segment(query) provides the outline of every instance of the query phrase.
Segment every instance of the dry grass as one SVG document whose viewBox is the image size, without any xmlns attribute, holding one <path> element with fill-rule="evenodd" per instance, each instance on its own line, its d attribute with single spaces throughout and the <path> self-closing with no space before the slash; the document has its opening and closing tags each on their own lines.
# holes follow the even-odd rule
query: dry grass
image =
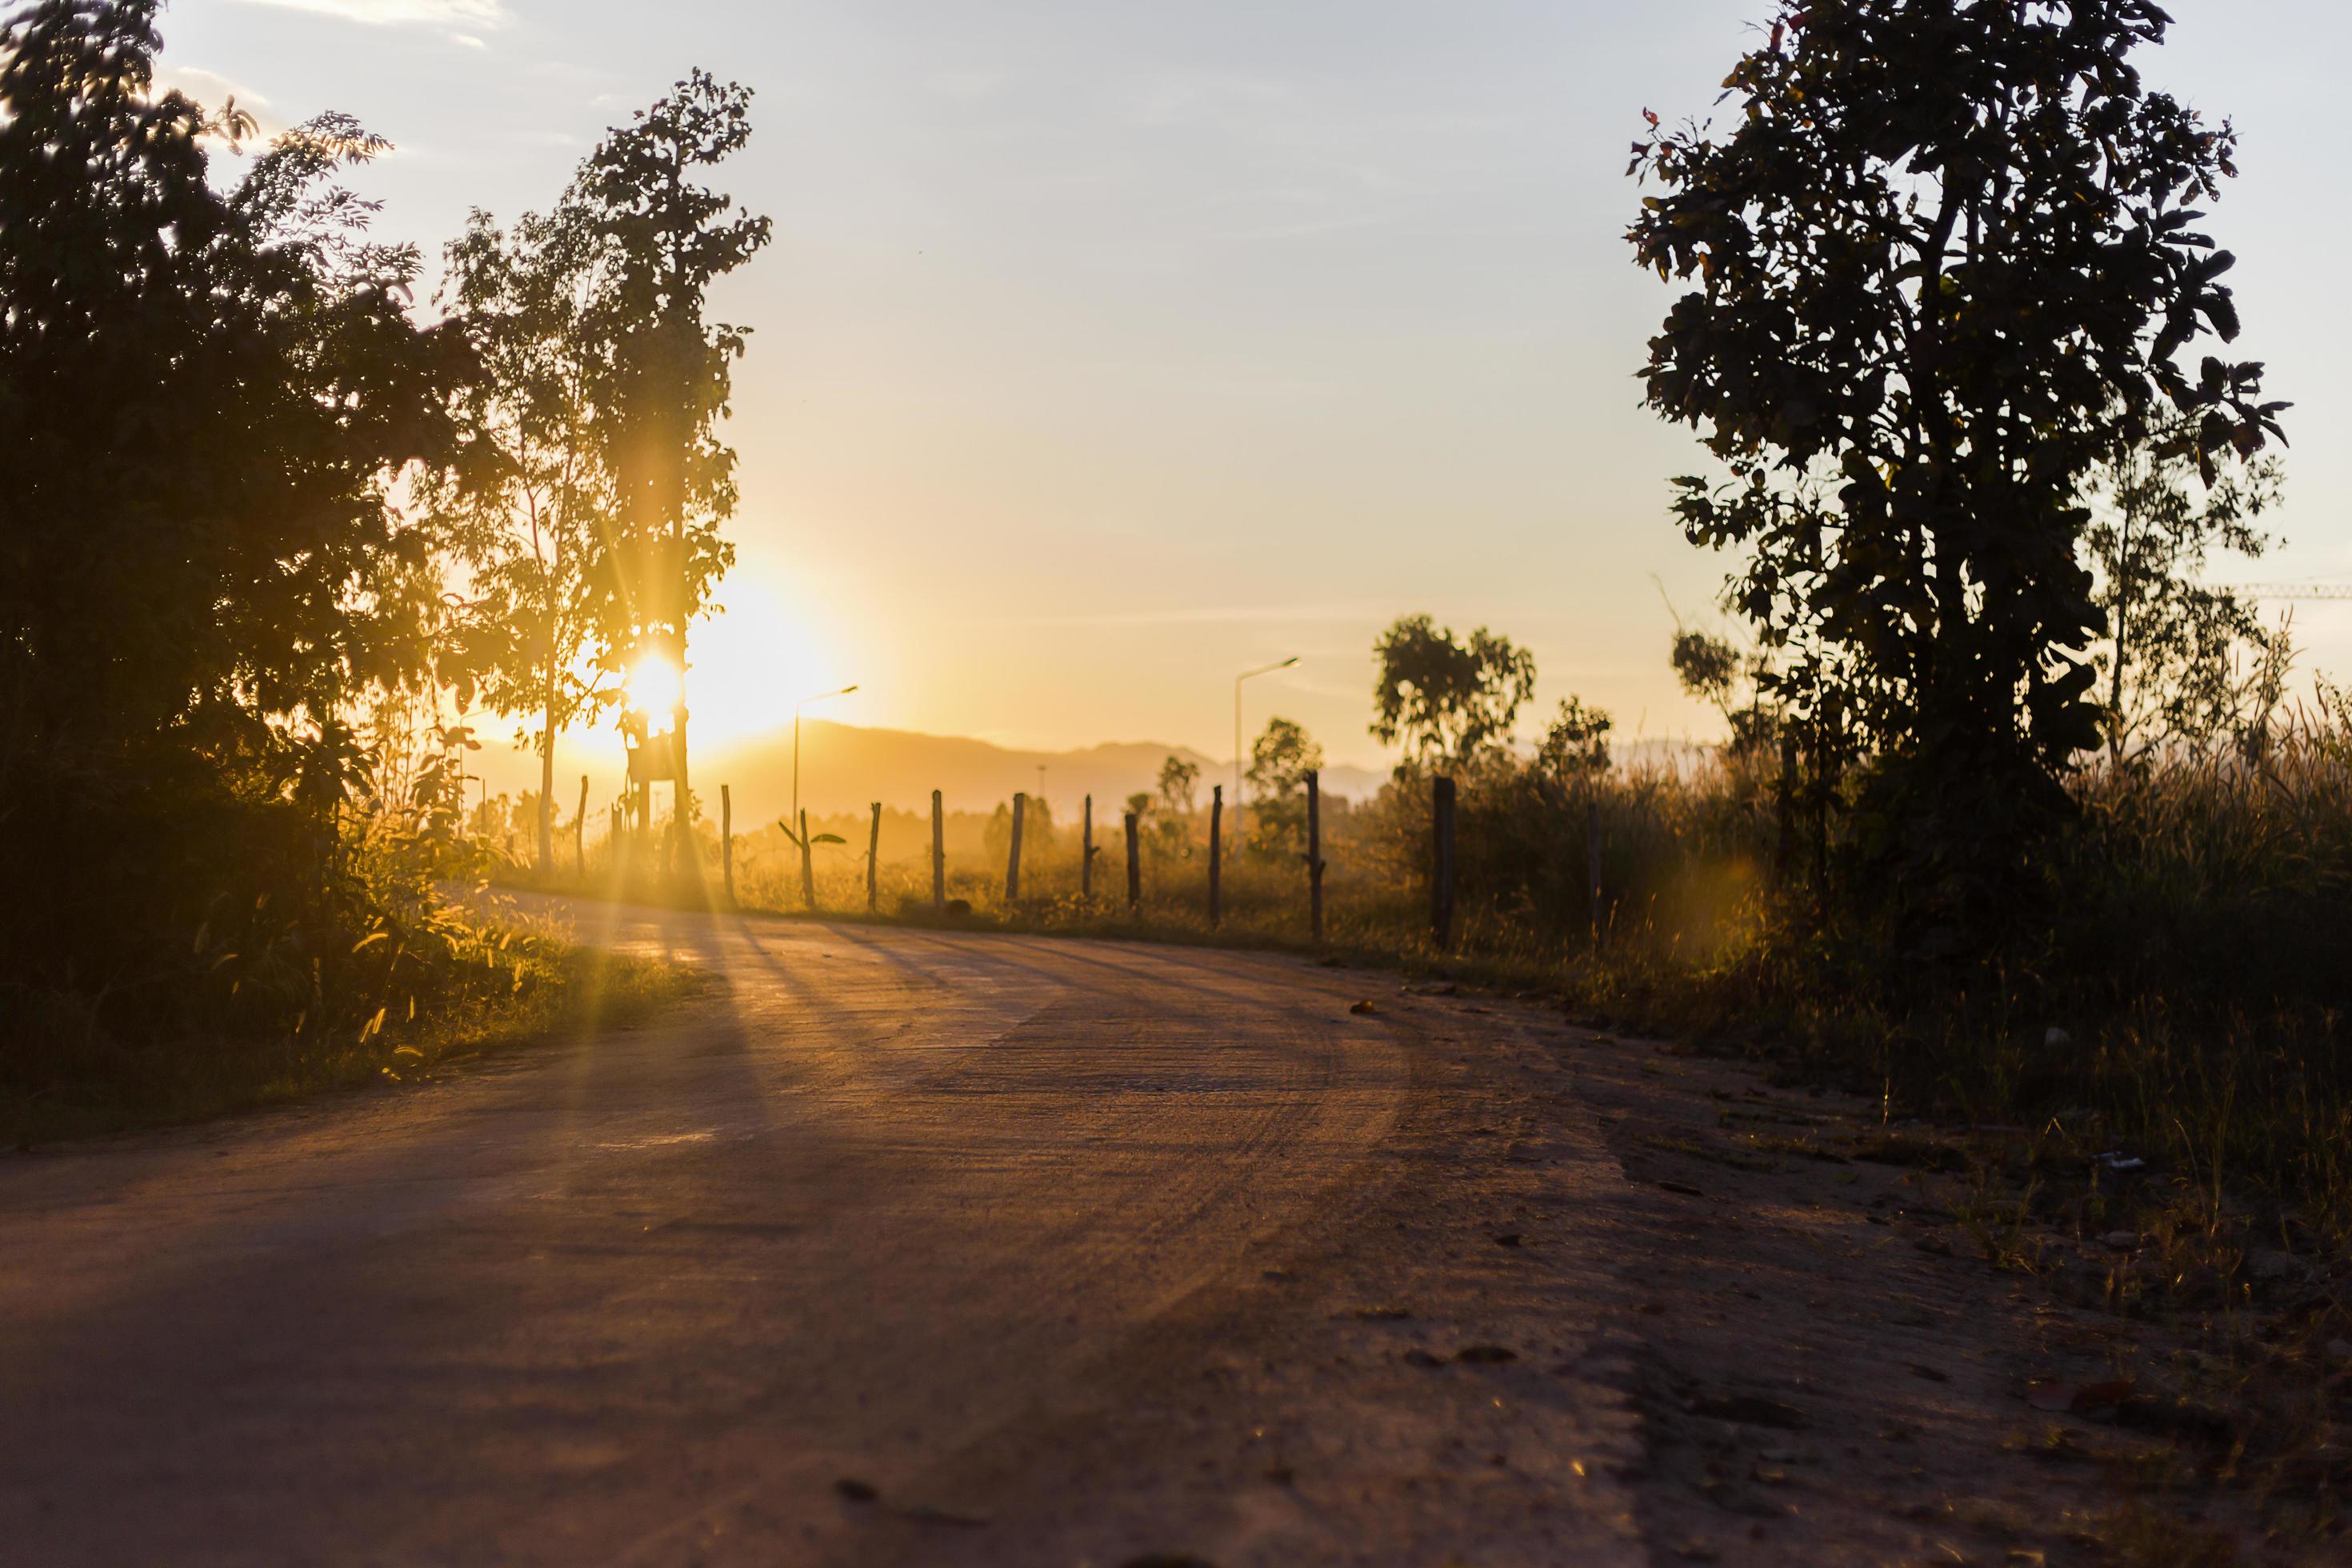
<svg viewBox="0 0 2352 1568">
<path fill-rule="evenodd" d="M 0 1149 L 186 1122 L 299 1099 L 331 1089 L 427 1079 L 480 1056 L 550 1039 L 590 1024 L 635 1019 L 688 993 L 699 982 L 685 968 L 575 946 L 526 921 L 468 926 L 447 956 L 427 1003 L 371 1016 L 359 1026 L 133 1040 L 94 1027 L 57 1026 L 19 1042 L 0 1071 Z"/>
</svg>

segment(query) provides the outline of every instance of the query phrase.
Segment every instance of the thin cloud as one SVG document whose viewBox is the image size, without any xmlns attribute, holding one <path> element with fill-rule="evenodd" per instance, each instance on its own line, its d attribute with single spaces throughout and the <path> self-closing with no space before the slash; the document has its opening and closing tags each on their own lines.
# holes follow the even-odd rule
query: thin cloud
<svg viewBox="0 0 2352 1568">
<path fill-rule="evenodd" d="M 495 28 L 509 18 L 502 0 L 239 0 L 244 4 L 303 11 L 374 26 L 414 25 Z M 460 34 L 461 40 L 481 47 L 479 39 Z"/>
</svg>

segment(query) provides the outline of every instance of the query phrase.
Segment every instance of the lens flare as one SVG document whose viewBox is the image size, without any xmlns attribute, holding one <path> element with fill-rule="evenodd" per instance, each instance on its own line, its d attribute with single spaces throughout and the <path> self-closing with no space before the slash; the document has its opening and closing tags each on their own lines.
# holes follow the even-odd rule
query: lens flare
<svg viewBox="0 0 2352 1568">
<path fill-rule="evenodd" d="M 656 731 L 668 730 L 674 714 L 683 700 L 683 677 L 677 662 L 667 655 L 656 650 L 642 654 L 629 670 L 624 686 L 629 711 L 656 721 L 650 727 Z"/>
</svg>

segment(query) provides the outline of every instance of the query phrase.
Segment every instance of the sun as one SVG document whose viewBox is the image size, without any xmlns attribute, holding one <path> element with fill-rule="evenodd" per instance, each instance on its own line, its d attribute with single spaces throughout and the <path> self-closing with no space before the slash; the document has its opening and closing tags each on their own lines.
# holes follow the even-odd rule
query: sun
<svg viewBox="0 0 2352 1568">
<path fill-rule="evenodd" d="M 649 649 L 640 654 L 628 671 L 624 685 L 626 711 L 646 717 L 650 732 L 666 732 L 673 727 L 674 717 L 684 695 L 684 676 L 676 660 L 664 651 Z"/>
<path fill-rule="evenodd" d="M 696 734 L 710 742 L 727 742 L 775 733 L 791 726 L 795 700 L 877 677 L 872 670 L 852 667 L 835 606 L 824 605 L 817 594 L 788 590 L 768 580 L 749 576 L 728 585 L 728 612 L 697 626 L 689 650 L 687 700 Z M 830 718 L 848 716 L 836 706 L 826 710 Z"/>
</svg>

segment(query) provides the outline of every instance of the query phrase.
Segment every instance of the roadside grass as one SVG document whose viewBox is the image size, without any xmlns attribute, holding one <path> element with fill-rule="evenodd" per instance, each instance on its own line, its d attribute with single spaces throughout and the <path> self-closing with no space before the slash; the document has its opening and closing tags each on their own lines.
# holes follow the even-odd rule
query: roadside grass
<svg viewBox="0 0 2352 1568">
<path fill-rule="evenodd" d="M 425 1007 L 387 1014 L 355 1029 L 127 1041 L 89 1026 L 89 1019 L 52 1015 L 49 1027 L 14 1047 L 0 1068 L 0 1149 L 15 1149 L 190 1122 L 364 1086 L 426 1080 L 483 1056 L 540 1045 L 586 1026 L 635 1022 L 709 984 L 691 968 L 576 945 L 525 922 L 481 927 L 447 965 L 443 987 Z"/>
</svg>

